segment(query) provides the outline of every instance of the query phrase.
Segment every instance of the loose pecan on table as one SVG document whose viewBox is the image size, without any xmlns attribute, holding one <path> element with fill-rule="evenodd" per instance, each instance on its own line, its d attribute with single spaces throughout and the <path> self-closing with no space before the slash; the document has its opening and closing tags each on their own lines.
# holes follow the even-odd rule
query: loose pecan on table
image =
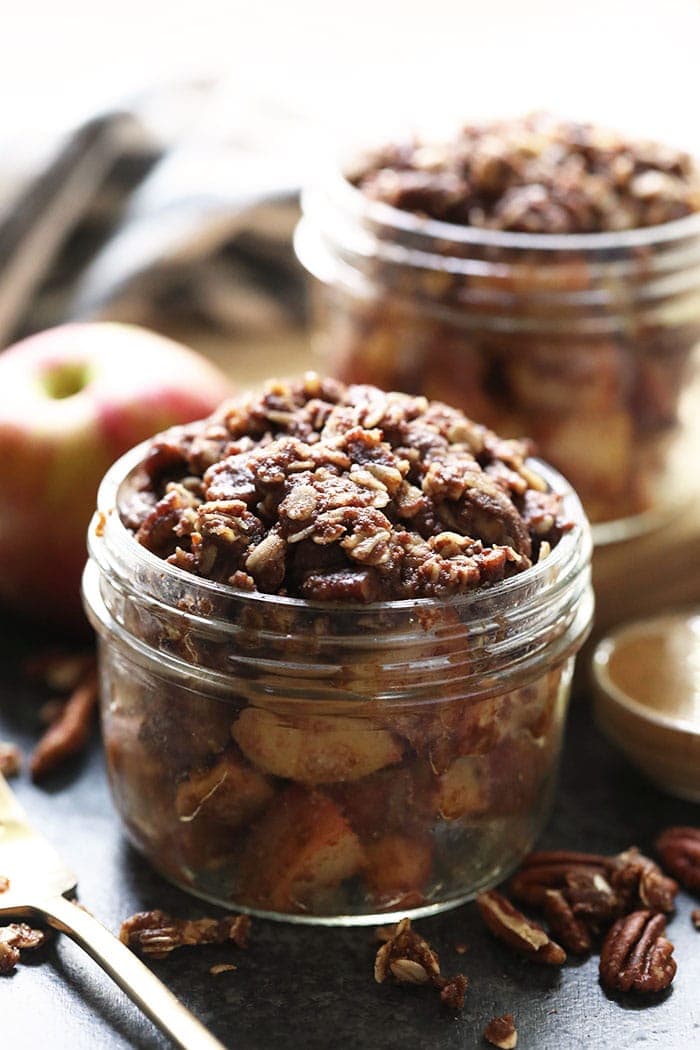
<svg viewBox="0 0 700 1050">
<path fill-rule="evenodd" d="M 398 924 L 393 932 L 377 951 L 374 967 L 374 975 L 377 982 L 382 983 L 390 977 L 398 983 L 419 984 L 431 984 L 439 990 L 441 1000 L 452 1009 L 461 1009 L 464 1004 L 464 998 L 468 983 L 467 979 L 462 973 L 448 979 L 442 975 L 438 956 L 425 939 L 413 930 L 409 918 L 404 918 Z"/>
<path fill-rule="evenodd" d="M 58 718 L 49 727 L 37 745 L 32 756 L 30 766 L 33 779 L 38 780 L 52 772 L 66 759 L 83 750 L 89 738 L 92 726 L 94 712 L 97 706 L 98 688 L 97 674 L 93 661 L 86 670 L 66 702 Z"/>
<path fill-rule="evenodd" d="M 540 907 L 544 904 L 546 892 L 550 889 L 565 890 L 573 878 L 575 885 L 589 885 L 606 895 L 610 888 L 608 880 L 614 868 L 614 863 L 610 857 L 574 851 L 554 850 L 535 852 L 526 857 L 520 869 L 510 880 L 509 889 L 514 898 L 520 902 L 531 906 Z"/>
<path fill-rule="evenodd" d="M 520 953 L 537 962 L 553 965 L 562 965 L 566 959 L 566 953 L 562 947 L 551 939 L 542 926 L 527 917 L 499 892 L 493 890 L 480 894 L 476 899 L 477 906 L 483 920 L 490 931 L 498 938 Z"/>
<path fill-rule="evenodd" d="M 568 933 L 561 933 L 562 926 L 574 937 L 570 945 L 564 945 L 575 953 L 583 953 L 585 940 L 584 927 L 590 934 L 603 932 L 617 917 L 640 907 L 648 907 L 655 911 L 672 912 L 678 887 L 676 882 L 665 875 L 654 861 L 640 853 L 636 847 L 631 847 L 614 857 L 570 851 L 543 851 L 530 855 L 510 882 L 510 890 L 517 900 L 548 911 L 554 934 L 564 940 Z M 572 932 L 574 919 L 578 921 L 576 932 Z"/>
<path fill-rule="evenodd" d="M 675 907 L 675 897 L 678 891 L 678 884 L 672 879 L 666 876 L 654 861 L 640 853 L 636 846 L 628 849 L 614 857 L 615 868 L 611 877 L 611 885 L 620 898 L 624 911 L 630 911 L 640 906 L 665 913 L 671 913 Z M 700 858 L 700 835 L 698 841 Z"/>
<path fill-rule="evenodd" d="M 17 775 L 20 771 L 22 763 L 22 754 L 17 746 L 9 742 L 0 741 L 0 774 L 9 778 Z"/>
<path fill-rule="evenodd" d="M 229 915 L 220 919 L 208 918 L 197 920 L 176 919 L 159 909 L 135 914 L 123 922 L 119 934 L 120 940 L 133 950 L 154 959 L 165 959 L 173 950 L 181 947 L 208 944 L 220 944 L 231 940 L 239 947 L 246 948 L 251 921 L 248 915 Z"/>
<path fill-rule="evenodd" d="M 550 889 L 546 891 L 543 906 L 544 915 L 547 921 L 551 934 L 560 942 L 566 951 L 574 955 L 585 955 L 592 949 L 593 943 L 591 933 L 585 921 L 577 916 L 571 904 L 562 891 Z"/>
<path fill-rule="evenodd" d="M 483 1033 L 484 1039 L 500 1050 L 513 1050 L 517 1045 L 517 1032 L 512 1015 L 508 1014 L 494 1018 L 488 1023 Z"/>
<path fill-rule="evenodd" d="M 696 893 L 700 892 L 700 829 L 687 826 L 677 826 L 666 829 L 655 841 L 655 849 L 666 869 L 687 889 Z"/>
<path fill-rule="evenodd" d="M 617 920 L 609 931 L 602 946 L 599 969 L 601 984 L 609 991 L 652 993 L 660 992 L 669 987 L 676 973 L 676 963 L 672 956 L 674 945 L 665 938 L 666 920 L 664 915 L 646 909 L 633 912 Z"/>
</svg>

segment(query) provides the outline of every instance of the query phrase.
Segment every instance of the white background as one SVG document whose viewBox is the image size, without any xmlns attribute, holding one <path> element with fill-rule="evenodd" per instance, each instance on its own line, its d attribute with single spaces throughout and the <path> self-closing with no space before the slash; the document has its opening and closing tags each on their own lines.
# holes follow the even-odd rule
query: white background
<svg viewBox="0 0 700 1050">
<path fill-rule="evenodd" d="M 567 115 L 590 116 L 684 144 L 700 143 L 700 0 L 454 0 L 244 0 L 119 0 L 108 5 L 97 0 L 31 0 L 10 4 L 3 0 L 0 28 L 1 139 L 6 143 L 0 165 L 17 164 L 54 130 L 152 84 L 200 76 L 225 77 L 227 102 L 221 120 L 234 122 L 250 96 L 260 95 L 321 120 L 331 134 L 401 118 L 418 125 L 439 116 L 447 123 L 476 114 L 511 112 L 542 105 Z"/>
</svg>

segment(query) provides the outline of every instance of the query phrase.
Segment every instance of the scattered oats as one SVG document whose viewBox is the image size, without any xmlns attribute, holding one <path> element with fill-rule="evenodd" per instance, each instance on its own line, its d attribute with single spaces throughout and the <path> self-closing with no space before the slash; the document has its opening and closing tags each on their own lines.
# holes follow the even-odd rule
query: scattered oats
<svg viewBox="0 0 700 1050">
<path fill-rule="evenodd" d="M 424 967 L 419 963 L 407 958 L 399 958 L 389 964 L 391 972 L 398 982 L 422 984 L 428 982 L 428 974 Z"/>
</svg>

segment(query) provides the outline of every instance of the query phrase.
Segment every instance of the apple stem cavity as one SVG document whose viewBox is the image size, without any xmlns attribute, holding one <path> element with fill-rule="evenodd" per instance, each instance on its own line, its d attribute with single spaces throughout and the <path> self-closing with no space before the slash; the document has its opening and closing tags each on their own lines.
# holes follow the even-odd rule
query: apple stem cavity
<svg viewBox="0 0 700 1050">
<path fill-rule="evenodd" d="M 44 371 L 41 377 L 41 382 L 45 392 L 49 397 L 57 400 L 64 399 L 77 395 L 87 386 L 90 377 L 89 366 L 82 362 L 56 362 L 48 366 Z"/>
</svg>

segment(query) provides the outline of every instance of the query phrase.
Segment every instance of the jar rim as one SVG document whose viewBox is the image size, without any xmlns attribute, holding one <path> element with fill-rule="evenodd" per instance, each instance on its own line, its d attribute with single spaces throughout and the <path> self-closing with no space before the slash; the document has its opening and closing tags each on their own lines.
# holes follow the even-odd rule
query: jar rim
<svg viewBox="0 0 700 1050">
<path fill-rule="evenodd" d="M 167 562 L 140 544 L 120 518 L 119 499 L 122 486 L 144 462 L 152 439 L 147 439 L 117 459 L 104 476 L 98 491 L 97 509 L 88 529 L 88 547 L 90 555 L 100 564 L 105 564 L 96 541 L 103 538 L 111 554 L 136 577 L 140 568 L 160 577 L 187 584 L 202 594 L 247 604 L 278 606 L 315 613 L 338 609 L 347 615 L 365 615 L 369 612 L 405 612 L 416 609 L 424 610 L 467 607 L 488 597 L 490 603 L 501 598 L 514 604 L 519 590 L 531 594 L 533 586 L 536 592 L 549 581 L 575 574 L 590 562 L 592 546 L 590 527 L 579 498 L 570 483 L 550 465 L 534 457 L 527 459 L 528 465 L 542 476 L 552 490 L 561 496 L 567 513 L 574 526 L 560 538 L 546 558 L 527 569 L 497 583 L 443 598 L 412 598 L 366 603 L 322 601 L 243 590 L 195 575 Z"/>
<path fill-rule="evenodd" d="M 418 239 L 449 241 L 459 244 L 514 251 L 591 252 L 672 245 L 686 238 L 700 235 L 700 211 L 662 224 L 617 231 L 604 231 L 584 233 L 532 233 L 496 230 L 426 218 L 370 198 L 350 182 L 343 173 L 342 167 L 335 166 L 328 169 L 311 191 L 318 187 L 325 187 L 330 199 L 356 217 L 362 215 L 377 226 L 397 229 Z M 302 192 L 302 210 L 306 211 L 304 200 L 308 201 L 309 189 Z"/>
</svg>

